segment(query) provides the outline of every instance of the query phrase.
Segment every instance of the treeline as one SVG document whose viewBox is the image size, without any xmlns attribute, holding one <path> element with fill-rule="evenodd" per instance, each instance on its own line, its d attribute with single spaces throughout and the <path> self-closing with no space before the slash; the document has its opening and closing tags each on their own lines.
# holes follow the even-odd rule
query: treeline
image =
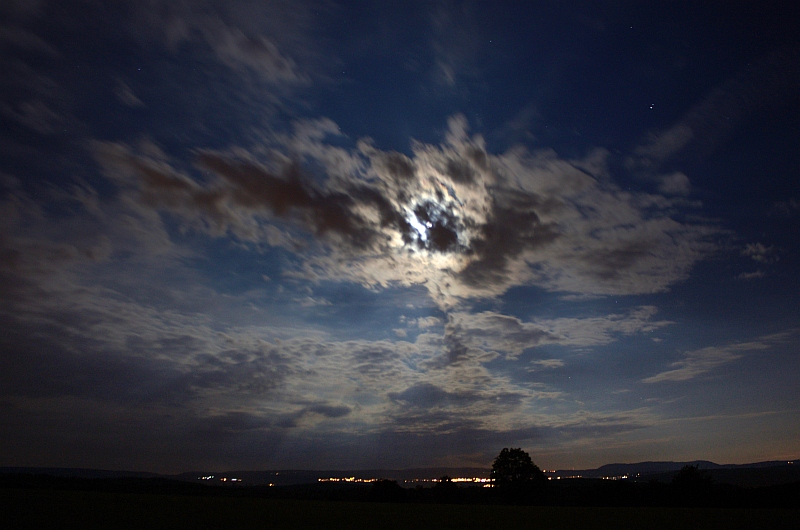
<svg viewBox="0 0 800 530">
<path fill-rule="evenodd" d="M 258 486 L 227 487 L 190 483 L 160 478 L 79 478 L 38 475 L 0 475 L 0 488 L 31 489 L 43 489 L 164 495 L 219 496 L 309 500 L 442 504 L 498 504 L 543 506 L 648 507 L 664 506 L 752 508 L 800 508 L 800 482 L 782 485 L 753 488 L 713 483 L 696 470 L 694 475 L 679 474 L 671 483 L 591 479 L 566 479 L 489 488 L 459 485 L 444 479 L 432 487 L 403 488 L 395 481 L 383 480 L 370 484 L 314 484 L 278 487 Z"/>
</svg>

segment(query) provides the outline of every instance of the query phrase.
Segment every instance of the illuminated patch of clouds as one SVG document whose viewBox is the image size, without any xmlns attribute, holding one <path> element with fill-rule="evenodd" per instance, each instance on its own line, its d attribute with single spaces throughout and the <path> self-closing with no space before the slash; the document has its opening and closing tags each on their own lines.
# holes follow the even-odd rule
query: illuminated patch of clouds
<svg viewBox="0 0 800 530">
<path fill-rule="evenodd" d="M 145 425 L 160 440 L 185 445 L 183 456 L 199 463 L 208 447 L 237 448 L 241 443 L 266 447 L 276 456 L 281 442 L 347 437 L 350 444 L 374 435 L 386 440 L 440 440 L 475 435 L 465 447 L 492 450 L 499 440 L 569 439 L 628 431 L 643 424 L 628 417 L 574 411 L 577 405 L 569 395 L 541 383 L 519 383 L 488 368 L 486 364 L 500 355 L 511 356 L 539 341 L 568 344 L 602 343 L 617 333 L 633 333 L 664 324 L 653 320 L 652 308 L 585 321 L 588 331 L 578 332 L 579 323 L 560 319 L 525 322 L 495 313 L 452 313 L 444 323 L 437 316 L 406 319 L 408 327 L 420 331 L 415 340 L 334 340 L 320 330 L 273 325 L 252 317 L 247 324 L 236 311 L 248 298 L 220 294 L 202 286 L 181 261 L 186 256 L 164 233 L 158 216 L 131 191 L 105 200 L 84 187 L 63 198 L 85 206 L 76 217 L 57 223 L 20 192 L 9 194 L 3 209 L 2 315 L 7 325 L 3 343 L 11 369 L 0 374 L 4 401 L 11 404 L 8 418 L 32 416 L 31 432 L 54 437 L 61 424 L 54 418 L 63 413 L 121 438 L 141 442 Z M 170 451 L 153 451 L 150 462 L 169 462 Z M 106 237 L 110 240 L 105 250 L 89 251 Z M 137 275 L 125 275 L 125 267 L 136 268 Z M 117 422 L 120 409 L 125 411 L 126 422 Z M 147 295 L 141 281 L 159 296 Z M 555 368 L 558 360 L 550 359 L 546 367 Z"/>
<path fill-rule="evenodd" d="M 284 273 L 298 278 L 356 282 L 369 287 L 425 285 L 434 301 L 447 309 L 467 299 L 498 296 L 515 285 L 537 285 L 548 290 L 589 295 L 658 293 L 688 276 L 691 266 L 715 248 L 710 239 L 718 230 L 710 224 L 681 222 L 669 216 L 678 204 L 662 196 L 625 192 L 550 151 L 530 153 L 517 147 L 501 155 L 489 155 L 480 136 L 469 138 L 464 118 L 452 118 L 444 145 L 413 144 L 414 157 L 379 150 L 365 139 L 354 151 L 325 144 L 326 137 L 339 131 L 331 121 L 306 122 L 297 128 L 294 136 L 279 140 L 303 159 L 292 160 L 276 145 L 266 150 L 268 157 L 241 150 L 197 152 L 196 164 L 215 175 L 203 183 L 178 170 L 157 151 L 118 144 L 99 144 L 95 151 L 108 176 L 126 187 L 138 188 L 143 204 L 180 215 L 189 225 L 217 237 L 227 234 L 262 245 L 269 227 L 277 227 L 297 240 L 315 241 L 311 247 L 300 244 L 295 250 L 304 259 L 300 267 Z M 594 159 L 587 164 L 602 169 L 602 161 Z M 325 175 L 317 175 L 312 167 L 323 167 Z"/>
<path fill-rule="evenodd" d="M 438 326 L 442 324 L 441 320 L 437 317 L 430 316 L 428 317 L 422 317 L 418 318 L 415 322 L 416 326 L 421 329 L 425 329 Z"/>
<path fill-rule="evenodd" d="M 532 361 L 531 364 L 535 365 L 544 369 L 554 369 L 563 367 L 566 363 L 561 359 L 542 359 L 540 360 Z"/>
</svg>

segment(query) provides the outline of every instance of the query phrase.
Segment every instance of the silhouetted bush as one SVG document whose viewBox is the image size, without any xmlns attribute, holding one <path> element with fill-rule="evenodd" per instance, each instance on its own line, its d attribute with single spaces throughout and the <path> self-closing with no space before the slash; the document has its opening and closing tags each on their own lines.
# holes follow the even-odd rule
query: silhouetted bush
<svg viewBox="0 0 800 530">
<path fill-rule="evenodd" d="M 713 503 L 714 495 L 711 477 L 703 471 L 699 470 L 699 466 L 686 465 L 679 471 L 673 479 L 670 485 L 672 490 L 673 499 L 676 504 L 687 506 L 706 506 Z"/>
<path fill-rule="evenodd" d="M 370 499 L 379 502 L 399 502 L 405 500 L 406 496 L 406 490 L 399 486 L 396 480 L 385 480 L 381 479 L 373 483 L 370 493 Z"/>
</svg>

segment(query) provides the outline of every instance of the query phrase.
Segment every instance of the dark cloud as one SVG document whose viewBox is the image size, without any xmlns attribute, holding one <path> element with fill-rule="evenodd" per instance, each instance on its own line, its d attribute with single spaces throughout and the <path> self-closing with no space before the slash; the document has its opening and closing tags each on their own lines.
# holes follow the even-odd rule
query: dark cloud
<svg viewBox="0 0 800 530">
<path fill-rule="evenodd" d="M 383 345 L 379 343 L 369 344 L 361 344 L 355 343 L 350 345 L 350 354 L 352 357 L 354 369 L 363 374 L 379 374 L 382 376 L 387 376 L 398 375 L 393 364 L 399 360 L 400 356 L 395 348 L 388 344 Z"/>
<path fill-rule="evenodd" d="M 480 236 L 474 240 L 470 248 L 476 258 L 460 272 L 460 276 L 467 285 L 482 286 L 505 283 L 508 273 L 507 266 L 509 262 L 520 255 L 524 250 L 535 251 L 539 247 L 547 245 L 559 236 L 558 227 L 554 224 L 544 225 L 535 212 L 541 201 L 533 195 L 508 192 L 508 200 L 502 202 L 509 205 L 504 207 L 496 204 L 492 213 L 485 224 L 478 227 Z"/>
<path fill-rule="evenodd" d="M 380 172 L 384 172 L 391 177 L 397 184 L 402 185 L 415 179 L 416 171 L 412 160 L 401 153 L 395 152 L 386 152 L 374 157 L 373 164 L 378 167 Z"/>
<path fill-rule="evenodd" d="M 42 466 L 61 467 L 84 467 L 106 469 L 123 469 L 177 473 L 193 469 L 229 469 L 240 466 L 255 469 L 262 467 L 266 455 L 276 455 L 287 431 L 273 422 L 248 413 L 234 412 L 212 415 L 191 414 L 180 408 L 155 408 L 130 404 L 123 409 L 112 403 L 64 398 L 57 403 L 46 400 L 7 400 L 0 423 L 0 440 L 6 453 L 6 463 L 29 466 L 32 461 Z"/>
<path fill-rule="evenodd" d="M 348 415 L 352 411 L 349 407 L 341 405 L 316 404 L 308 407 L 305 411 L 312 413 L 319 414 L 328 418 L 340 418 Z"/>
<path fill-rule="evenodd" d="M 235 159 L 215 152 L 199 152 L 197 160 L 198 165 L 214 172 L 220 179 L 209 186 L 203 186 L 180 173 L 161 160 L 150 156 L 135 154 L 122 145 L 101 144 L 97 146 L 97 158 L 108 168 L 117 174 L 121 171 L 140 179 L 141 200 L 152 207 L 165 208 L 186 216 L 212 228 L 213 233 L 220 234 L 230 230 L 244 239 L 251 239 L 249 223 L 242 220 L 242 211 L 251 216 L 273 217 L 294 221 L 320 237 L 333 236 L 353 248 L 368 248 L 379 240 L 380 228 L 372 225 L 356 212 L 357 207 L 365 203 L 379 211 L 383 225 L 393 225 L 406 232 L 410 230 L 407 224 L 376 191 L 364 186 L 341 192 L 319 189 L 303 172 L 297 164 L 288 164 L 276 173 L 255 162 Z"/>
<path fill-rule="evenodd" d="M 406 406 L 412 407 L 427 408 L 434 406 L 445 405 L 449 403 L 465 403 L 474 401 L 477 397 L 468 393 L 452 393 L 445 391 L 438 387 L 429 383 L 419 383 L 408 388 L 401 392 L 388 393 L 389 398 Z"/>
<path fill-rule="evenodd" d="M 207 354 L 195 358 L 196 365 L 188 376 L 188 383 L 192 388 L 217 390 L 223 392 L 250 396 L 265 395 L 281 387 L 291 370 L 286 359 L 277 352 L 265 348 L 266 351 L 253 351 L 229 350 Z"/>
<path fill-rule="evenodd" d="M 446 172 L 452 181 L 461 184 L 470 184 L 474 182 L 476 177 L 476 174 L 469 163 L 463 160 L 459 160 L 448 160 L 446 168 Z"/>
<path fill-rule="evenodd" d="M 400 392 L 394 392 L 387 394 L 390 399 L 407 409 L 420 409 L 424 410 L 444 407 L 457 409 L 480 403 L 492 406 L 518 406 L 522 401 L 524 394 L 511 392 L 491 392 L 483 394 L 473 391 L 462 391 L 450 392 L 429 383 L 417 383 Z"/>
<path fill-rule="evenodd" d="M 278 217 L 297 216 L 318 235 L 324 235 L 331 232 L 343 237 L 353 246 L 369 245 L 376 237 L 375 231 L 358 215 L 354 212 L 355 202 L 349 193 L 325 192 L 312 188 L 309 180 L 303 177 L 300 168 L 293 164 L 283 169 L 281 176 L 275 175 L 252 163 L 232 161 L 211 153 L 201 153 L 198 158 L 198 164 L 212 170 L 231 185 L 229 191 L 233 203 L 248 208 L 267 208 Z"/>
<path fill-rule="evenodd" d="M 145 398 L 154 402 L 164 398 L 170 387 L 180 376 L 174 366 L 165 373 L 146 360 L 130 356 L 107 356 L 95 350 L 97 344 L 65 335 L 63 329 L 53 326 L 46 328 L 24 326 L 5 315 L 3 321 L 5 332 L 3 339 L 2 378 L 3 397 L 20 396 L 35 398 L 70 396 L 117 401 L 121 403 Z M 78 345 L 83 346 L 79 351 L 75 349 Z"/>
</svg>

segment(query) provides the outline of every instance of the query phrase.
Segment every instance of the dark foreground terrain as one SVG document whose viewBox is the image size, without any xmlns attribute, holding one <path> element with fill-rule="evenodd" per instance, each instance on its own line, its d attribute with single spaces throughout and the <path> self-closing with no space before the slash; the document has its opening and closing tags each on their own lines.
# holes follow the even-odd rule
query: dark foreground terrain
<svg viewBox="0 0 800 530">
<path fill-rule="evenodd" d="M 445 482 L 431 488 L 403 489 L 390 480 L 368 484 L 339 486 L 327 484 L 279 487 L 222 487 L 157 478 L 108 478 L 94 479 L 22 474 L 0 476 L 0 527 L 5 529 L 90 528 L 429 528 L 634 529 L 705 529 L 798 528 L 800 523 L 800 482 L 752 489 L 711 483 L 707 477 L 697 476 L 688 481 L 673 480 L 672 484 L 584 479 L 548 481 L 540 486 L 515 490 L 496 488 L 461 487 Z"/>
<path fill-rule="evenodd" d="M 688 508 L 682 507 L 574 507 L 347 502 L 172 494 L 112 493 L 92 491 L 2 489 L 0 493 L 2 508 L 2 527 L 10 529 L 66 528 L 78 524 L 82 528 L 223 528 L 238 529 L 261 528 L 425 528 L 638 529 L 673 529 L 677 528 L 710 529 L 797 528 L 800 512 L 790 509 Z"/>
</svg>

